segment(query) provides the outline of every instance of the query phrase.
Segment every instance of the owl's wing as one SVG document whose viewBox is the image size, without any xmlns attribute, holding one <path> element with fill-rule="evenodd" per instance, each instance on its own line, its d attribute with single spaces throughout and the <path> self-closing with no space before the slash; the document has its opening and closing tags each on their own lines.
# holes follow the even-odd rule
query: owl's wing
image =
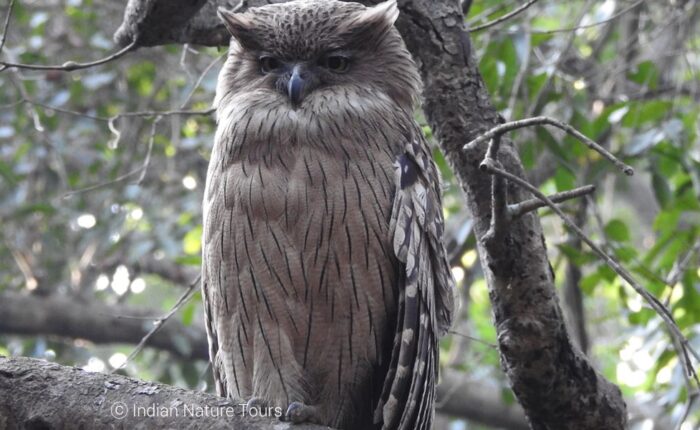
<svg viewBox="0 0 700 430">
<path fill-rule="evenodd" d="M 220 352 L 220 342 L 217 324 L 223 305 L 228 309 L 229 301 L 221 278 L 222 268 L 226 267 L 224 259 L 224 250 L 231 246 L 228 239 L 222 232 L 223 226 L 230 213 L 229 203 L 225 194 L 224 171 L 221 167 L 222 157 L 219 152 L 217 141 L 211 156 L 212 160 L 218 160 L 217 164 L 210 166 L 207 173 L 207 184 L 205 188 L 203 203 L 202 271 L 201 276 L 203 301 L 205 314 L 205 326 L 208 337 L 210 360 L 214 382 L 218 396 L 229 397 L 227 382 Z"/>
<path fill-rule="evenodd" d="M 399 155 L 395 163 L 395 175 L 396 187 L 389 232 L 393 235 L 393 248 L 403 271 L 400 276 L 399 301 L 396 330 L 391 360 L 376 415 L 384 420 L 383 429 L 430 429 L 433 416 L 433 407 L 438 366 L 438 339 L 450 328 L 454 304 L 454 284 L 443 242 L 443 221 L 439 175 L 421 131 L 416 126 L 405 148 L 405 152 Z"/>
</svg>

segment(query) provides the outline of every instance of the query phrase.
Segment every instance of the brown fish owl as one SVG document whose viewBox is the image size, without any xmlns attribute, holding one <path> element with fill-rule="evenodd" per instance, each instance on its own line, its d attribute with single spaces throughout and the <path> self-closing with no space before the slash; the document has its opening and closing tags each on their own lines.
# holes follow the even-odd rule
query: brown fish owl
<svg viewBox="0 0 700 430">
<path fill-rule="evenodd" d="M 254 8 L 242 13 L 218 11 L 233 37 L 227 61 L 219 77 L 216 99 L 218 127 L 208 172 L 204 203 L 203 292 L 214 377 L 219 395 L 282 409 L 288 421 L 313 422 L 341 429 L 429 429 L 432 423 L 438 363 L 438 338 L 448 330 L 453 312 L 453 284 L 442 241 L 443 227 L 439 176 L 427 144 L 412 114 L 421 88 L 417 69 L 393 24 L 399 15 L 395 0 L 371 7 L 340 1 L 302 0 Z"/>
</svg>

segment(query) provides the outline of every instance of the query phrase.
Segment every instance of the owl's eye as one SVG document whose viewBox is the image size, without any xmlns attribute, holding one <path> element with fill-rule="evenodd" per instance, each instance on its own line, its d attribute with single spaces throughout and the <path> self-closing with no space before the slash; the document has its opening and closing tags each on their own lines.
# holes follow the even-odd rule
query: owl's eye
<svg viewBox="0 0 700 430">
<path fill-rule="evenodd" d="M 259 58 L 260 66 L 263 73 L 269 73 L 279 71 L 283 67 L 283 63 L 278 59 L 274 57 L 268 56 L 264 56 Z"/>
<path fill-rule="evenodd" d="M 344 56 L 338 55 L 332 55 L 321 58 L 320 65 L 332 71 L 337 73 L 341 73 L 347 71 L 350 62 L 349 58 Z"/>
</svg>

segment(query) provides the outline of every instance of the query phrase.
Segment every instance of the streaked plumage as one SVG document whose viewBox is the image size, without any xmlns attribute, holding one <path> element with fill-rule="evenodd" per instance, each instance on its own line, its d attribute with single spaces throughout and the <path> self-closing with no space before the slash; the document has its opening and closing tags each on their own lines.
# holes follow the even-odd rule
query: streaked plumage
<svg viewBox="0 0 700 430">
<path fill-rule="evenodd" d="M 242 400 L 255 398 L 284 410 L 293 403 L 288 419 L 310 421 L 344 429 L 430 429 L 438 362 L 437 340 L 451 324 L 453 285 L 442 242 L 443 231 L 439 176 L 420 128 L 413 119 L 413 105 L 421 87 L 417 70 L 393 25 L 398 13 L 394 0 L 370 8 L 354 3 L 303 0 L 221 15 L 234 37 L 227 61 L 219 77 L 216 102 L 219 123 L 208 172 L 204 200 L 203 293 L 214 376 L 219 394 Z"/>
</svg>

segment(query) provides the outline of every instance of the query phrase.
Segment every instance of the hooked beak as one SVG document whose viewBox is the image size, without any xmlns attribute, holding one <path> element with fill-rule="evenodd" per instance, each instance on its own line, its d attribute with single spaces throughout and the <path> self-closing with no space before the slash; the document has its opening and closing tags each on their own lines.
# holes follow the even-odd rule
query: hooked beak
<svg viewBox="0 0 700 430">
<path fill-rule="evenodd" d="M 307 84 L 305 74 L 302 73 L 302 66 L 297 64 L 293 68 L 291 76 L 288 82 L 287 89 L 288 95 L 291 101 L 293 106 L 298 106 L 303 99 L 304 95 L 304 90 Z"/>
</svg>

